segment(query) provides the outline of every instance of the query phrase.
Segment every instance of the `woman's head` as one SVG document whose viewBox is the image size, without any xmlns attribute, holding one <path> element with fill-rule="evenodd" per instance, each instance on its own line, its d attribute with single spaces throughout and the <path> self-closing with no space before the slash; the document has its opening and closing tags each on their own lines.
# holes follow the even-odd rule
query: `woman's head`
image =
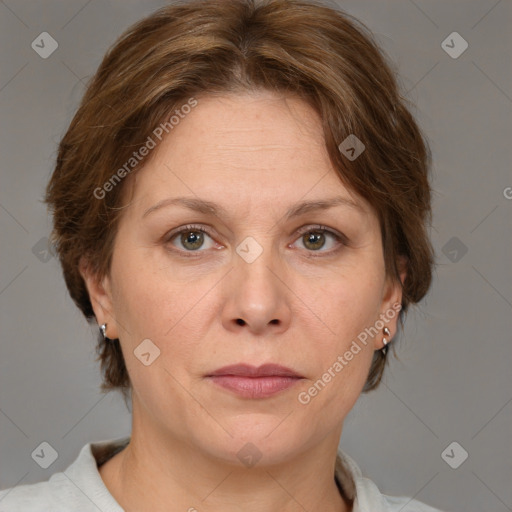
<svg viewBox="0 0 512 512">
<path fill-rule="evenodd" d="M 287 431 L 288 441 L 305 444 L 339 426 L 361 392 L 378 386 L 387 356 L 382 353 L 382 336 L 361 336 L 383 321 L 394 337 L 409 305 L 420 301 L 430 287 L 433 253 L 426 231 L 430 220 L 429 149 L 398 89 L 394 71 L 363 26 L 345 14 L 309 2 L 278 0 L 260 2 L 231 0 L 218 2 L 185 2 L 168 6 L 132 27 L 106 55 L 60 145 L 56 168 L 47 191 L 47 201 L 54 211 L 54 240 L 71 296 L 86 317 L 107 324 L 108 341 L 98 340 L 105 388 L 133 389 L 159 424 L 174 429 L 177 436 L 200 443 L 203 429 L 220 427 L 248 438 L 275 423 L 276 410 L 267 408 L 270 399 L 281 415 L 288 411 L 282 396 L 293 397 L 296 414 Z M 290 367 L 305 377 L 292 388 L 267 400 L 246 402 L 212 385 L 206 376 L 221 366 L 244 362 L 257 365 L 272 362 Z M 346 201 L 327 209 L 304 207 L 295 216 L 289 213 L 300 203 L 341 198 Z M 141 346 L 161 352 L 159 358 L 147 367 L 133 353 Z M 202 202 L 202 212 L 175 205 L 153 206 L 179 197 Z M 191 396 L 216 411 L 206 424 L 192 426 L 200 411 Z M 307 391 L 327 372 L 331 377 L 313 392 Z M 173 234 L 188 225 L 185 234 Z"/>
</svg>

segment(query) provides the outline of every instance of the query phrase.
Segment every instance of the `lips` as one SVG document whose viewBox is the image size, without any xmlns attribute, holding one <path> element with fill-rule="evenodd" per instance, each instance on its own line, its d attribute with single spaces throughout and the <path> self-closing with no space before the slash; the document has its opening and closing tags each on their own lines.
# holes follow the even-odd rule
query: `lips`
<svg viewBox="0 0 512 512">
<path fill-rule="evenodd" d="M 304 377 L 289 368 L 273 364 L 267 364 L 257 367 L 245 364 L 237 364 L 218 369 L 206 376 L 208 380 L 220 387 L 243 398 L 258 399 L 267 398 L 295 386 Z"/>
<path fill-rule="evenodd" d="M 229 376 L 252 377 L 274 377 L 272 376 L 284 377 L 303 378 L 301 375 L 286 367 L 274 364 L 267 364 L 257 367 L 246 364 L 237 364 L 235 365 L 225 366 L 209 374 L 208 377 L 213 376 Z"/>
</svg>

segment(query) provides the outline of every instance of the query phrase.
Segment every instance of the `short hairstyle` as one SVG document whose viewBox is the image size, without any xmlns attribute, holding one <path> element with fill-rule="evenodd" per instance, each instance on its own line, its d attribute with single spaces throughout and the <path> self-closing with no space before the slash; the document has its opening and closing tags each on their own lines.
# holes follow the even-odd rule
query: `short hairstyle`
<svg viewBox="0 0 512 512">
<path fill-rule="evenodd" d="M 123 191 L 130 174 L 142 168 L 154 151 L 141 153 L 140 148 L 151 140 L 155 146 L 173 128 L 171 116 L 185 104 L 192 104 L 199 95 L 267 90 L 300 97 L 318 112 L 330 161 L 344 184 L 370 202 L 379 217 L 386 274 L 400 281 L 399 256 L 405 256 L 407 274 L 402 287 L 402 301 L 399 319 L 402 330 L 409 303 L 416 304 L 426 295 L 431 283 L 434 254 L 427 231 L 432 216 L 429 177 L 431 154 L 427 140 L 414 120 L 409 102 L 399 88 L 396 68 L 376 43 L 370 29 L 348 14 L 314 0 L 230 0 L 210 1 L 193 0 L 176 2 L 158 10 L 129 28 L 108 51 L 88 86 L 78 109 L 59 145 L 55 168 L 47 187 L 45 200 L 53 214 L 52 243 L 59 257 L 67 287 L 73 300 L 88 320 L 95 319 L 90 298 L 78 266 L 83 254 L 98 278 L 108 275 L 119 218 L 123 211 Z M 131 385 L 118 339 L 105 342 L 98 330 L 97 360 L 101 361 L 103 391 L 118 389 L 127 397 Z M 363 392 L 376 388 L 381 380 L 388 355 L 376 349 Z M 354 160 L 341 153 L 339 146 L 349 135 L 354 135 L 365 144 L 365 150 Z"/>
</svg>

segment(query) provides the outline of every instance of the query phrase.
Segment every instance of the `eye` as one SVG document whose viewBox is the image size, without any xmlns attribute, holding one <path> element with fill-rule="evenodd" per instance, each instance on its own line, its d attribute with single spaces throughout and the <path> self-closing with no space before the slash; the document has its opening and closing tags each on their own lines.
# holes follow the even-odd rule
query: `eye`
<svg viewBox="0 0 512 512">
<path fill-rule="evenodd" d="M 305 249 L 311 252 L 331 253 L 335 252 L 344 246 L 348 245 L 348 241 L 345 236 L 323 226 L 307 226 L 300 229 L 298 233 L 302 236 L 298 239 L 302 242 Z M 320 249 L 324 248 L 329 237 L 334 240 L 334 244 L 331 244 L 331 248 L 333 245 L 335 249 L 328 249 L 320 252 Z"/>
<path fill-rule="evenodd" d="M 175 249 L 172 249 L 185 256 L 193 256 L 194 252 L 199 253 L 203 250 L 222 247 L 213 240 L 209 230 L 203 226 L 195 225 L 187 225 L 170 232 L 165 238 L 165 242 L 172 245 Z M 343 247 L 348 245 L 348 239 L 342 234 L 323 226 L 319 225 L 317 226 L 306 226 L 298 230 L 298 234 L 301 235 L 298 240 L 302 241 L 304 249 L 311 253 L 315 252 L 323 254 L 335 253 Z M 326 242 L 331 238 L 331 249 L 323 250 L 319 250 L 326 246 Z M 205 235 L 211 241 L 205 245 Z"/>
<path fill-rule="evenodd" d="M 173 243 L 174 238 L 176 243 L 181 244 L 178 248 L 180 252 L 190 252 L 199 251 L 199 249 L 208 249 L 212 247 L 214 243 L 207 230 L 203 226 L 188 225 L 170 233 L 166 238 L 166 242 L 176 247 L 175 243 Z M 205 235 L 210 239 L 212 243 L 204 248 L 205 240 Z"/>
</svg>

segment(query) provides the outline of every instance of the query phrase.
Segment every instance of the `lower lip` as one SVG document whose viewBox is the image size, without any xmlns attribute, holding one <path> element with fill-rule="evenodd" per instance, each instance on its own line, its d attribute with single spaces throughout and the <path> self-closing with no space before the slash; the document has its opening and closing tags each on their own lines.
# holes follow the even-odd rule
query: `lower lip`
<svg viewBox="0 0 512 512">
<path fill-rule="evenodd" d="M 213 376 L 207 377 L 214 383 L 243 397 L 256 399 L 269 397 L 290 388 L 296 384 L 302 378 L 294 377 L 271 376 L 263 377 L 247 377 L 239 376 L 223 375 L 221 376 Z"/>
</svg>

